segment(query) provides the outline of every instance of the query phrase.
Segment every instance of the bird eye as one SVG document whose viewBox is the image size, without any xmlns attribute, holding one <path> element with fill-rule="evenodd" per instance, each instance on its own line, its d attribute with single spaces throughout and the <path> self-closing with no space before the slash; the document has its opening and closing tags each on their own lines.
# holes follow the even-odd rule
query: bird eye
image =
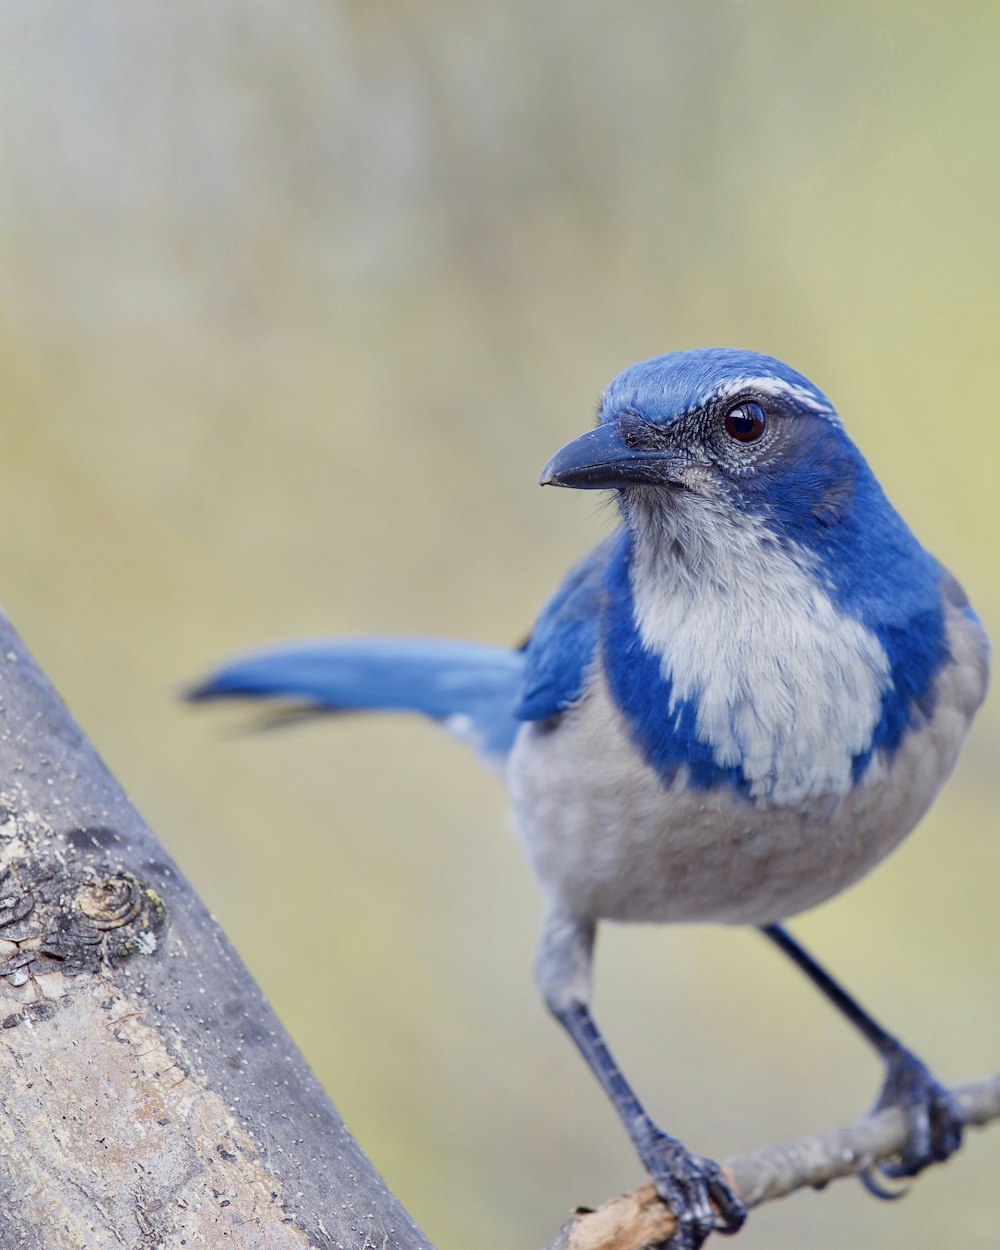
<svg viewBox="0 0 1000 1250">
<path fill-rule="evenodd" d="M 733 439 L 742 443 L 750 443 L 759 440 L 767 428 L 766 415 L 761 405 L 752 401 L 746 401 L 733 407 L 726 413 L 723 423 L 726 433 Z"/>
</svg>

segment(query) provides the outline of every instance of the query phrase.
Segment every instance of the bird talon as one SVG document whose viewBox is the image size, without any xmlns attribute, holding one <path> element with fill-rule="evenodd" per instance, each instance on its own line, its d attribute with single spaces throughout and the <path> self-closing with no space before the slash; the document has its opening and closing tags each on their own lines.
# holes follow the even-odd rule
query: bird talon
<svg viewBox="0 0 1000 1250">
<path fill-rule="evenodd" d="M 882 1201 L 894 1201 L 904 1197 L 909 1193 L 910 1186 L 906 1185 L 893 1189 L 882 1184 L 879 1178 L 884 1177 L 898 1180 L 895 1170 L 891 1170 L 891 1165 L 884 1164 L 868 1168 L 859 1174 L 859 1179 L 866 1191 L 874 1197 Z"/>
<path fill-rule="evenodd" d="M 741 1228 L 747 1216 L 747 1206 L 724 1176 L 718 1164 L 688 1151 L 678 1140 L 657 1131 L 642 1154 L 658 1193 L 674 1215 L 676 1227 L 673 1237 L 662 1246 L 664 1250 L 699 1250 L 711 1233 L 733 1234 Z"/>
<path fill-rule="evenodd" d="M 903 1047 L 898 1047 L 890 1056 L 885 1080 L 874 1109 L 878 1111 L 891 1106 L 899 1107 L 905 1114 L 908 1127 L 907 1140 L 899 1156 L 880 1165 L 877 1170 L 881 1176 L 894 1180 L 915 1176 L 934 1162 L 944 1162 L 961 1147 L 964 1130 L 964 1118 L 960 1108 L 948 1089 L 939 1083 L 922 1061 Z M 882 1188 L 875 1182 L 873 1187 L 870 1170 L 862 1178 L 866 1188 L 879 1198 L 903 1196 L 908 1190 L 878 1192 Z"/>
</svg>

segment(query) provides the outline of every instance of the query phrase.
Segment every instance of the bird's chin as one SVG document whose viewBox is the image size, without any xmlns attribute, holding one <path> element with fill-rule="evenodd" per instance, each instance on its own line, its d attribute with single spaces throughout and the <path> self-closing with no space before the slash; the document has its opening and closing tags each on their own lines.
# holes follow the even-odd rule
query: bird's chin
<svg viewBox="0 0 1000 1250">
<path fill-rule="evenodd" d="M 620 513 L 627 524 L 638 532 L 651 530 L 659 534 L 666 530 L 673 530 L 681 516 L 687 513 L 695 502 L 688 488 L 679 483 L 671 482 L 657 485 L 639 484 L 632 485 L 617 492 Z"/>
<path fill-rule="evenodd" d="M 651 513 L 676 508 L 679 497 L 689 493 L 688 488 L 679 483 L 671 482 L 655 484 L 635 484 L 619 489 L 617 493 L 623 512 L 627 514 L 636 511 Z"/>
<path fill-rule="evenodd" d="M 711 526 L 718 521 L 720 506 L 719 484 L 711 476 L 690 469 L 684 473 L 683 479 L 656 485 L 633 485 L 618 492 L 620 510 L 624 519 L 638 531 L 656 535 L 655 541 L 660 542 Z"/>
<path fill-rule="evenodd" d="M 672 508 L 678 506 L 682 500 L 692 500 L 696 498 L 713 499 L 717 494 L 717 485 L 709 475 L 697 469 L 687 469 L 673 478 L 655 483 L 633 483 L 619 490 L 620 495 L 634 502 L 636 506 L 648 509 Z"/>
</svg>

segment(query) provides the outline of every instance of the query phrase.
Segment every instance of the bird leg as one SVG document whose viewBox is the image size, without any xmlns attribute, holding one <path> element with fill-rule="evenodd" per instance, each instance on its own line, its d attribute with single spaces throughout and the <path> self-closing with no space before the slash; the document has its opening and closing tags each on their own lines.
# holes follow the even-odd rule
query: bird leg
<svg viewBox="0 0 1000 1250">
<path fill-rule="evenodd" d="M 863 1035 L 886 1063 L 886 1075 L 875 1105 L 875 1111 L 894 1106 L 904 1111 L 908 1125 L 908 1140 L 898 1159 L 878 1166 L 877 1172 L 893 1180 L 916 1175 L 933 1162 L 943 1162 L 961 1147 L 965 1120 L 953 1096 L 931 1073 L 922 1061 L 888 1032 L 843 989 L 781 925 L 762 926 L 761 932 L 779 947 Z M 879 1198 L 897 1198 L 901 1192 L 882 1187 L 870 1170 L 861 1177 L 866 1188 Z"/>
<path fill-rule="evenodd" d="M 668 1205 L 676 1221 L 676 1230 L 669 1242 L 670 1250 L 699 1250 L 711 1232 L 735 1233 L 742 1226 L 748 1210 L 715 1162 L 692 1153 L 676 1138 L 664 1132 L 652 1121 L 612 1055 L 587 1005 L 594 928 L 563 916 L 550 916 L 543 932 L 537 967 L 539 984 L 549 1009 L 569 1034 L 612 1103 L 664 1203 Z"/>
<path fill-rule="evenodd" d="M 744 1203 L 723 1175 L 717 1163 L 692 1153 L 676 1138 L 662 1131 L 651 1120 L 611 1054 L 586 1004 L 575 1002 L 553 1013 L 573 1039 L 588 1065 L 610 1098 L 661 1198 L 669 1207 L 676 1221 L 676 1230 L 669 1243 L 670 1250 L 698 1250 L 712 1231 L 735 1233 L 743 1224 L 747 1211 Z"/>
</svg>

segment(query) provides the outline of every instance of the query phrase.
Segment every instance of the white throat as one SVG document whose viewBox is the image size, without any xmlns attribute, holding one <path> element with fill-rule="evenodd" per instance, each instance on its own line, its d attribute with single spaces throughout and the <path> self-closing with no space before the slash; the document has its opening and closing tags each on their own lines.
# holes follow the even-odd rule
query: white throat
<svg viewBox="0 0 1000 1250">
<path fill-rule="evenodd" d="M 878 638 L 862 624 L 840 612 L 819 582 L 810 553 L 780 544 L 762 520 L 723 510 L 705 495 L 677 491 L 663 508 L 652 509 L 633 499 L 629 519 L 635 536 L 631 580 L 637 626 L 645 647 L 660 657 L 662 674 L 671 684 L 669 715 L 687 701 L 696 707 L 696 731 L 720 768 L 740 767 L 755 799 L 789 806 L 811 798 L 841 798 L 853 787 L 852 761 L 869 748 L 881 714 L 882 695 L 891 678 L 888 658 Z"/>
</svg>

